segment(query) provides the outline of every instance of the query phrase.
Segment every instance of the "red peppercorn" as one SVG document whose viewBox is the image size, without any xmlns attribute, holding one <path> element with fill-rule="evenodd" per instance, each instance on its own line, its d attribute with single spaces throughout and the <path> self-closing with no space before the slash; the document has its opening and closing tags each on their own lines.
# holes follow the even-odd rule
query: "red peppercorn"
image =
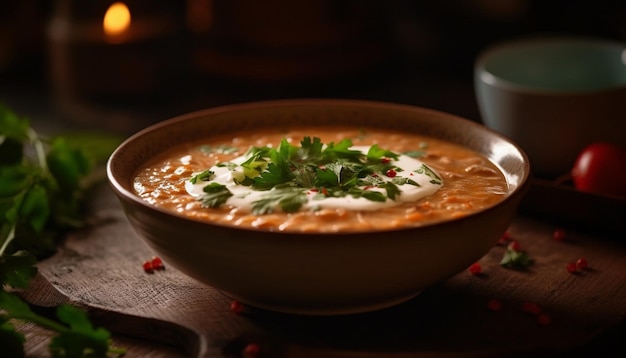
<svg viewBox="0 0 626 358">
<path fill-rule="evenodd" d="M 253 343 L 247 344 L 243 351 L 244 357 L 254 357 L 258 356 L 261 351 L 261 348 L 259 344 Z"/>
<path fill-rule="evenodd" d="M 507 231 L 500 236 L 498 243 L 503 245 L 510 240 L 511 234 Z"/>
<path fill-rule="evenodd" d="M 566 237 L 567 237 L 566 233 L 564 229 L 559 228 L 559 229 L 554 230 L 553 235 L 553 239 L 557 241 L 565 241 Z"/>
<path fill-rule="evenodd" d="M 397 172 L 394 169 L 390 169 L 386 171 L 385 175 L 388 177 L 392 178 L 397 176 Z"/>
<path fill-rule="evenodd" d="M 162 261 L 160 257 L 154 256 L 151 260 L 151 262 L 153 269 L 158 269 L 156 270 L 164 269 L 164 266 Z"/>
<path fill-rule="evenodd" d="M 541 314 L 541 309 L 538 304 L 537 304 L 533 302 L 527 301 L 522 304 L 522 311 L 529 313 L 533 315 L 537 315 Z"/>
<path fill-rule="evenodd" d="M 243 312 L 245 307 L 244 306 L 241 302 L 235 300 L 233 301 L 232 301 L 230 305 L 230 309 L 233 313 L 237 313 L 238 314 Z"/>
<path fill-rule="evenodd" d="M 578 269 L 576 263 L 572 262 L 568 262 L 570 263 L 567 263 L 566 268 L 569 273 L 573 273 L 577 272 Z"/>
<path fill-rule="evenodd" d="M 145 261 L 142 266 L 144 270 L 144 271 L 149 273 L 153 272 L 154 268 L 151 260 L 147 260 L 149 261 Z"/>
<path fill-rule="evenodd" d="M 482 268 L 480 264 L 481 263 L 476 262 L 469 266 L 468 270 L 472 275 L 476 275 L 482 272 Z"/>
<path fill-rule="evenodd" d="M 552 321 L 551 316 L 548 315 L 544 313 L 539 315 L 538 314 L 537 321 L 540 325 L 549 325 L 551 322 Z"/>
<path fill-rule="evenodd" d="M 381 163 L 384 163 L 385 164 L 390 162 L 392 160 L 389 158 L 384 157 L 382 158 L 381 159 Z"/>
<path fill-rule="evenodd" d="M 583 270 L 587 268 L 588 266 L 588 262 L 586 258 L 582 257 L 576 261 L 576 266 L 579 270 Z"/>
<path fill-rule="evenodd" d="M 487 304 L 488 309 L 492 311 L 500 311 L 502 307 L 502 302 L 496 299 L 490 299 Z"/>
</svg>

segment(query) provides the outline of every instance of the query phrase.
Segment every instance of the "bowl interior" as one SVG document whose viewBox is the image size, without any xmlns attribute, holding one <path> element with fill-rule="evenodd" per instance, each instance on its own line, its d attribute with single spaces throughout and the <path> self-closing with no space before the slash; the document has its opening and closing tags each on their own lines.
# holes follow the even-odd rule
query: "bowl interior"
<svg viewBox="0 0 626 358">
<path fill-rule="evenodd" d="M 547 38 L 512 42 L 491 48 L 483 53 L 478 62 L 479 67 L 485 72 L 486 80 L 497 81 L 504 81 L 510 84 L 541 90 L 558 91 L 589 91 L 626 86 L 626 61 L 624 44 L 607 40 L 580 38 Z"/>
</svg>

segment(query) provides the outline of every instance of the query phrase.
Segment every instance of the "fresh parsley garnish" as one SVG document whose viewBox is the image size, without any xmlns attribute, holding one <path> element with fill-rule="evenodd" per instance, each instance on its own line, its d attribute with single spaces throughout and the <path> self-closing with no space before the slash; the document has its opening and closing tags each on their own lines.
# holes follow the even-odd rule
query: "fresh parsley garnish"
<svg viewBox="0 0 626 358">
<path fill-rule="evenodd" d="M 298 211 L 307 201 L 306 194 L 302 189 L 286 187 L 288 188 L 277 188 L 270 190 L 260 199 L 254 202 L 253 203 L 253 213 L 259 215 L 266 214 L 272 212 L 276 206 L 280 207 L 282 211 L 290 213 Z"/>
<path fill-rule="evenodd" d="M 233 196 L 232 192 L 227 189 L 225 185 L 214 182 L 204 186 L 203 190 L 204 194 L 201 199 L 203 205 L 213 208 L 219 207 L 227 201 L 229 197 Z"/>
<path fill-rule="evenodd" d="M 500 262 L 500 265 L 506 268 L 515 269 L 524 269 L 532 264 L 534 260 L 531 259 L 525 251 L 507 248 L 504 253 L 502 258 Z"/>
<path fill-rule="evenodd" d="M 303 137 L 299 146 L 293 145 L 283 138 L 277 147 L 255 147 L 248 149 L 246 160 L 239 165 L 228 165 L 236 184 L 247 186 L 256 191 L 267 191 L 262 198 L 253 203 L 253 213 L 258 214 L 267 214 L 277 207 L 286 212 L 298 211 L 307 202 L 307 192 L 315 192 L 314 200 L 332 197 L 338 198 L 348 196 L 356 198 L 365 198 L 371 201 L 382 202 L 389 200 L 396 200 L 401 193 L 401 185 L 420 185 L 412 179 L 394 176 L 403 170 L 392 163 L 399 158 L 399 154 L 376 145 L 371 145 L 366 153 L 352 148 L 353 144 L 350 139 L 325 144 L 317 137 Z M 223 184 L 211 183 L 203 189 L 205 193 L 200 199 L 206 206 L 217 207 L 225 203 L 232 194 Z M 441 183 L 441 179 L 428 167 L 424 165 L 417 172 L 430 176 L 432 182 Z M 194 185 L 198 180 L 198 175 L 192 178 Z"/>
<path fill-rule="evenodd" d="M 191 184 L 195 184 L 199 181 L 208 181 L 212 179 L 214 175 L 214 172 L 208 169 L 204 171 L 193 176 L 190 180 Z"/>
<path fill-rule="evenodd" d="M 442 183 L 442 179 L 429 167 L 423 164 L 420 168 L 415 171 L 417 173 L 426 175 L 432 179 L 429 181 L 433 184 L 441 185 Z"/>
</svg>

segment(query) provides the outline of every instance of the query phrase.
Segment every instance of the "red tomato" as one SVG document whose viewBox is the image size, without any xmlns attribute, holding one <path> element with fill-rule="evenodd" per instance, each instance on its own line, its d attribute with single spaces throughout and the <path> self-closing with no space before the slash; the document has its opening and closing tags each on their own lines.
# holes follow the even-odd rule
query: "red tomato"
<svg viewBox="0 0 626 358">
<path fill-rule="evenodd" d="M 603 142 L 600 142 L 591 144 L 583 149 L 580 153 L 571 172 L 574 185 L 578 190 L 599 194 L 615 196 L 626 197 L 626 149 L 617 145 Z"/>
</svg>

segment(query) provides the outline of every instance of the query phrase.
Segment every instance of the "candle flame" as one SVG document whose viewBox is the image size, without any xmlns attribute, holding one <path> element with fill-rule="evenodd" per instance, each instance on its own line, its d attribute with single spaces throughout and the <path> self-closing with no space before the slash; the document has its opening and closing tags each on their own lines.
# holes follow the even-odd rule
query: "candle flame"
<svg viewBox="0 0 626 358">
<path fill-rule="evenodd" d="M 103 27 L 104 31 L 107 36 L 118 36 L 123 34 L 127 31 L 130 26 L 131 22 L 131 16 L 130 12 L 128 8 L 124 3 L 120 2 L 116 2 L 111 5 L 107 10 L 104 17 L 103 22 Z"/>
</svg>

